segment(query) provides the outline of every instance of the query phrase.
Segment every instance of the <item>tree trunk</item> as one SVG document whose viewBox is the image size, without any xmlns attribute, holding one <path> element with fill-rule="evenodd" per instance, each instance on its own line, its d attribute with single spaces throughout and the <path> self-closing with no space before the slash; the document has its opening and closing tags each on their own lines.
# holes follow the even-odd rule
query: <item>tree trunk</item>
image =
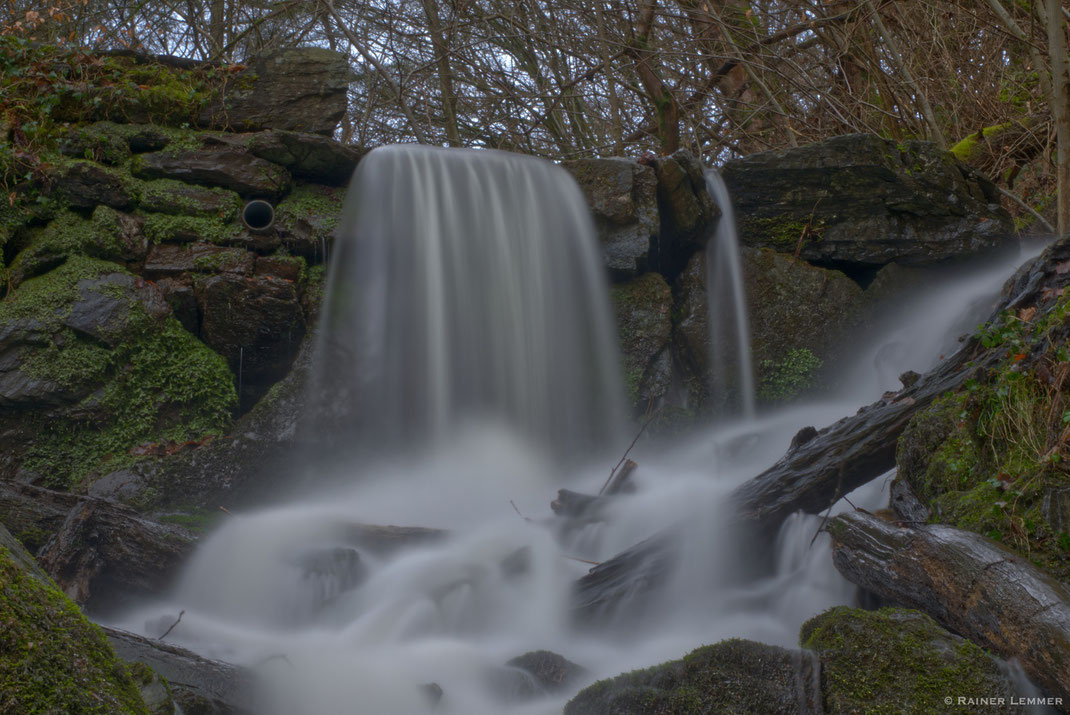
<svg viewBox="0 0 1070 715">
<path fill-rule="evenodd" d="M 1060 236 L 1065 235 L 1070 229 L 1070 77 L 1068 73 L 1067 47 L 1062 12 L 1062 3 L 1058 0 L 1047 0 L 1047 24 L 1048 50 L 1051 63 L 1051 104 L 1057 139 L 1057 229 Z"/>
<path fill-rule="evenodd" d="M 453 86 L 453 76 L 449 59 L 449 51 L 439 16 L 435 0 L 421 0 L 428 23 L 428 28 L 434 50 L 445 121 L 445 127 L 449 144 L 456 147 L 463 146 L 459 133 L 456 112 L 456 98 Z"/>
<path fill-rule="evenodd" d="M 654 68 L 656 55 L 652 48 L 651 40 L 657 0 L 646 0 L 641 7 L 634 38 L 628 47 L 628 54 L 635 59 L 635 70 L 644 91 L 653 107 L 657 122 L 657 128 L 662 154 L 668 156 L 676 151 L 680 146 L 679 107 L 671 91 L 662 80 Z"/>
<path fill-rule="evenodd" d="M 1070 593 L 1065 585 L 1041 572 L 1025 559 L 977 534 L 941 525 L 931 525 L 916 529 L 900 528 L 864 512 L 854 512 L 835 517 L 826 528 L 833 540 L 833 563 L 848 580 L 895 603 L 922 610 L 948 628 L 1007 659 L 1017 658 L 1028 675 L 1050 694 L 1070 703 Z"/>
</svg>

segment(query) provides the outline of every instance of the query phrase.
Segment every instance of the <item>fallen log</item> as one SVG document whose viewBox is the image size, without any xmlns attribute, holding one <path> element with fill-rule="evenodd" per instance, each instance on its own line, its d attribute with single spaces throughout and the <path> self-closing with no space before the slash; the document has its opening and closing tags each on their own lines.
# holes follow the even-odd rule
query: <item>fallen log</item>
<svg viewBox="0 0 1070 715">
<path fill-rule="evenodd" d="M 161 593 L 169 584 L 182 562 L 192 552 L 196 539 L 191 533 L 177 526 L 161 524 L 145 518 L 129 507 L 111 501 L 59 492 L 23 484 L 0 482 L 0 521 L 28 546 L 38 547 L 35 555 L 41 566 L 72 600 L 91 611 L 124 606 L 137 599 Z"/>
<path fill-rule="evenodd" d="M 901 528 L 871 515 L 857 511 L 837 516 L 825 527 L 833 541 L 833 561 L 839 571 L 853 583 L 895 603 L 923 611 L 946 627 L 1007 659 L 1016 658 L 1032 680 L 1065 704 L 1070 704 L 1070 588 L 1040 571 L 1025 559 L 980 535 L 940 524 L 914 528 Z"/>
<path fill-rule="evenodd" d="M 941 395 L 962 385 L 970 377 L 1007 358 L 1005 349 L 985 349 L 976 337 L 971 338 L 958 350 L 925 375 L 911 380 L 908 386 L 815 433 L 811 427 L 800 433 L 780 460 L 758 476 L 735 489 L 730 496 L 736 515 L 730 527 L 736 530 L 750 528 L 756 539 L 773 539 L 784 519 L 796 511 L 820 514 L 851 491 L 894 468 L 896 443 L 911 418 Z M 666 531 L 602 562 L 576 583 L 574 605 L 578 613 L 589 614 L 593 602 L 603 612 L 615 601 L 625 598 L 634 601 L 640 597 L 639 585 L 654 586 L 643 574 L 668 571 L 669 566 L 655 566 L 651 562 L 671 559 L 672 534 Z M 1037 306 L 1039 315 L 1052 308 L 1070 280 L 1070 235 L 1053 243 L 1043 253 L 1019 269 L 1004 285 L 1001 297 L 989 320 L 995 319 L 1003 310 Z M 1021 363 L 1023 369 L 1039 359 L 1049 344 L 1044 339 Z M 636 572 L 637 584 L 628 584 L 627 573 Z M 1059 332 L 1068 332 L 1065 324 Z"/>
</svg>

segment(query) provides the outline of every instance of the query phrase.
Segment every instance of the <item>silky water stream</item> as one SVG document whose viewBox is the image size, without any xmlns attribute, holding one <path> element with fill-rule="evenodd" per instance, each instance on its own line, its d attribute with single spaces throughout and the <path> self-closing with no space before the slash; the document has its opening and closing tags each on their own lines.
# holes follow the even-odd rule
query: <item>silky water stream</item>
<svg viewBox="0 0 1070 715">
<path fill-rule="evenodd" d="M 346 233 L 334 249 L 308 420 L 344 457 L 308 454 L 308 470 L 322 470 L 331 487 L 272 508 L 232 515 L 203 541 L 170 598 L 124 615 L 115 625 L 155 638 L 181 609 L 186 613 L 167 640 L 213 658 L 250 666 L 262 677 L 259 712 L 370 715 L 560 713 L 563 703 L 586 682 L 682 656 L 697 646 L 736 636 L 795 647 L 800 624 L 829 606 L 851 603 L 854 589 L 835 572 L 824 534 L 810 545 L 821 519 L 798 514 L 785 523 L 775 541 L 774 567 L 768 575 L 742 580 L 727 572 L 749 546 L 714 532 L 724 495 L 777 460 L 799 427 L 827 425 L 894 388 L 903 370 L 926 370 L 982 319 L 1021 256 L 973 270 L 915 297 L 887 319 L 877 338 L 860 346 L 837 391 L 757 418 L 752 415 L 753 382 L 746 367 L 729 381 L 742 387 L 737 416 L 665 450 L 643 442 L 630 455 L 640 464 L 634 493 L 615 498 L 602 523 L 561 534 L 547 506 L 559 487 L 595 494 L 632 436 L 620 418 L 625 412 L 606 286 L 590 216 L 575 184 L 565 171 L 539 159 L 495 152 L 391 146 L 371 152 L 361 163 L 347 199 Z M 666 527 L 682 524 L 682 568 L 666 582 L 654 609 L 589 630 L 575 623 L 570 612 L 571 585 L 591 567 L 579 559 L 602 560 Z M 748 362 L 735 230 L 727 220 L 710 246 L 711 315 L 730 319 L 714 333 Z M 585 667 L 588 673 L 567 692 L 522 698 L 517 673 L 504 665 L 513 657 L 539 648 L 554 651 Z M 446 529 L 405 549 L 353 547 L 359 523 Z M 887 479 L 877 479 L 850 497 L 857 506 L 883 507 Z M 710 191 L 724 206 L 727 194 L 713 177 Z M 433 706 L 426 685 L 440 685 L 442 698 Z"/>
</svg>

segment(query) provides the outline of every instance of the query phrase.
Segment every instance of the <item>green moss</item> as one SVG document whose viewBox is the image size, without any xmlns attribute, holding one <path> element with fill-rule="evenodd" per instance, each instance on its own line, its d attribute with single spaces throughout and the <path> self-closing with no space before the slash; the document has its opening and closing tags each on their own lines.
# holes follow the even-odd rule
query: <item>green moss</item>
<svg viewBox="0 0 1070 715">
<path fill-rule="evenodd" d="M 741 220 L 741 233 L 751 236 L 769 245 L 776 251 L 787 253 L 794 253 L 800 243 L 814 242 L 820 239 L 820 234 L 823 229 L 823 222 L 819 221 L 814 224 L 807 220 L 784 216 L 763 218 L 753 217 L 748 217 Z"/>
<path fill-rule="evenodd" d="M 941 714 L 974 712 L 975 708 L 956 704 L 946 705 L 944 698 L 961 695 L 980 696 L 1009 696 L 998 664 L 978 646 L 950 634 L 923 613 L 902 609 L 886 608 L 873 612 L 843 607 L 837 607 L 806 622 L 801 629 L 800 640 L 803 647 L 821 652 L 823 666 L 821 676 L 826 712 L 860 712 L 892 715 L 904 712 Z"/>
<path fill-rule="evenodd" d="M 236 222 L 217 217 L 211 217 L 179 215 L 170 215 L 153 213 L 145 215 L 144 231 L 147 238 L 153 243 L 202 241 L 212 243 L 221 244 L 233 239 L 241 232 L 241 226 Z"/>
<path fill-rule="evenodd" d="M 816 384 L 815 375 L 824 363 L 807 348 L 798 348 L 789 351 L 780 361 L 766 360 L 759 365 L 763 378 L 757 395 L 761 400 L 769 402 L 785 402 L 795 398 Z"/>
<path fill-rule="evenodd" d="M 282 224 L 292 224 L 302 220 L 308 222 L 322 230 L 330 230 L 336 226 L 342 212 L 342 192 L 328 187 L 305 185 L 298 185 L 276 208 L 276 217 Z"/>
<path fill-rule="evenodd" d="M 978 132 L 970 134 L 950 148 L 950 153 L 963 162 L 969 162 L 973 157 L 974 153 L 983 139 L 992 136 L 1009 127 L 1013 124 L 1009 122 L 1002 124 L 986 127 Z"/>
<path fill-rule="evenodd" d="M 215 526 L 220 520 L 223 512 L 196 508 L 187 512 L 168 514 L 159 517 L 158 521 L 183 527 L 195 533 L 203 534 Z"/>
<path fill-rule="evenodd" d="M 139 202 L 148 210 L 166 214 L 213 219 L 224 224 L 234 223 L 241 205 L 238 195 L 232 191 L 216 187 L 195 187 L 173 179 L 159 179 L 139 182 L 138 187 Z"/>
<path fill-rule="evenodd" d="M 39 426 L 41 438 L 28 449 L 25 468 L 44 475 L 49 485 L 71 487 L 88 476 L 110 472 L 131 465 L 149 445 L 181 444 L 221 433 L 230 422 L 237 400 L 233 376 L 223 358 L 190 335 L 173 317 L 167 317 L 162 326 L 143 314 L 135 316 L 129 339 L 107 355 L 104 363 L 91 369 L 107 377 L 102 393 L 90 395 L 91 405 L 85 406 L 100 416 L 94 419 L 47 419 Z"/>
<path fill-rule="evenodd" d="M 95 278 L 105 274 L 124 270 L 116 264 L 85 256 L 74 255 L 67 258 L 63 264 L 44 275 L 26 281 L 0 303 L 0 325 L 22 319 L 36 320 L 45 327 L 58 330 L 63 318 L 67 315 L 77 296 L 77 285 L 80 280 Z"/>
<path fill-rule="evenodd" d="M 33 272 L 33 265 L 59 257 L 77 254 L 108 260 L 120 260 L 124 250 L 121 241 L 122 229 L 118 212 L 106 206 L 100 205 L 95 208 L 91 219 L 85 219 L 73 212 L 63 211 L 45 226 L 31 232 L 28 246 L 12 262 L 11 270 Z"/>
<path fill-rule="evenodd" d="M 73 713 L 110 715 L 114 713 L 148 713 L 129 672 L 115 656 L 100 629 L 88 622 L 75 605 L 52 585 L 30 575 L 17 565 L 7 549 L 0 546 L 0 711 L 30 715 L 49 713 Z"/>
</svg>

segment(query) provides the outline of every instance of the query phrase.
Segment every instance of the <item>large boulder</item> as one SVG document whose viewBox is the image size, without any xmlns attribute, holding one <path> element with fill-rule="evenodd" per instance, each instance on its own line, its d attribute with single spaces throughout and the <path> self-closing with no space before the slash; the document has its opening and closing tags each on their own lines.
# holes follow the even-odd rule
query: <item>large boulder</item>
<svg viewBox="0 0 1070 715">
<path fill-rule="evenodd" d="M 628 279 L 655 268 L 651 250 L 658 237 L 659 223 L 657 200 L 657 177 L 652 167 L 624 158 L 582 159 L 565 162 L 561 165 L 573 175 L 584 194 L 595 221 L 606 265 L 615 279 Z"/>
<path fill-rule="evenodd" d="M 721 171 L 732 195 L 743 243 L 798 255 L 805 260 L 824 264 L 852 266 L 852 270 L 873 269 L 894 261 L 906 264 L 927 264 L 1011 245 L 1015 234 L 1012 219 L 1000 206 L 999 192 L 990 181 L 930 143 L 913 141 L 900 145 L 876 136 L 859 134 L 839 137 L 793 149 L 767 151 L 727 162 Z"/>
<path fill-rule="evenodd" d="M 787 715 L 819 712 L 821 696 L 817 689 L 817 661 L 809 654 L 754 642 L 735 639 L 696 649 L 682 659 L 597 682 L 582 691 L 565 706 L 564 715 L 669 715 L 759 713 Z"/>
<path fill-rule="evenodd" d="M 614 286 L 610 292 L 615 311 L 622 351 L 625 380 L 629 399 L 636 408 L 643 410 L 653 406 L 668 393 L 671 380 L 671 356 L 670 352 L 672 293 L 664 278 L 659 273 L 647 273 L 640 277 Z"/>
<path fill-rule="evenodd" d="M 334 131 L 347 109 L 347 94 L 352 75 L 346 54 L 317 47 L 282 48 L 257 56 L 247 69 L 235 76 L 223 91 L 222 101 L 202 113 L 201 123 L 243 131 L 271 128 L 328 135 Z"/>
<path fill-rule="evenodd" d="M 245 145 L 253 155 L 288 169 L 293 176 L 316 183 L 337 186 L 346 186 L 365 151 L 350 145 L 345 145 L 328 137 L 313 134 L 276 130 L 270 130 L 250 135 Z"/>
<path fill-rule="evenodd" d="M 989 697 L 999 704 L 1000 713 L 1025 712 L 1012 704 L 1012 695 L 1023 695 L 1013 684 L 1001 664 L 977 645 L 947 631 L 928 616 L 917 611 L 888 608 L 874 612 L 838 606 L 806 622 L 801 629 L 800 639 L 803 646 L 818 652 L 821 663 L 821 685 L 825 711 L 832 713 L 870 712 L 897 712 L 970 713 L 977 711 L 977 703 L 959 702 L 959 697 L 970 698 Z"/>
<path fill-rule="evenodd" d="M 148 711 L 128 670 L 117 658 L 99 628 L 88 622 L 75 605 L 35 566 L 32 558 L 4 528 L 0 525 L 0 713 L 97 713 L 101 715 L 114 713 L 147 715 Z"/>
</svg>

